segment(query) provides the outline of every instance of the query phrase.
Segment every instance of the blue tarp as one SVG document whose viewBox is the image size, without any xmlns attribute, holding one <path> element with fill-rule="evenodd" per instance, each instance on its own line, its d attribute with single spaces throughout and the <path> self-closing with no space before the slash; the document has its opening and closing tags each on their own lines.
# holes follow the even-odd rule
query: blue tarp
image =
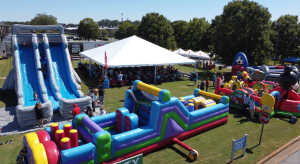
<svg viewBox="0 0 300 164">
<path fill-rule="evenodd" d="M 294 56 L 292 57 L 283 59 L 284 62 L 295 62 L 296 63 L 300 61 L 300 58 L 298 58 Z"/>
</svg>

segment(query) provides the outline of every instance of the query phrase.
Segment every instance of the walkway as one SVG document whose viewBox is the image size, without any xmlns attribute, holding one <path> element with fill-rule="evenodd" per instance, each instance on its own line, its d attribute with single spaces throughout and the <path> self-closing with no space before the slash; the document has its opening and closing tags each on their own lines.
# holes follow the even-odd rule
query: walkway
<svg viewBox="0 0 300 164">
<path fill-rule="evenodd" d="M 71 120 L 73 119 L 66 120 L 62 118 L 59 112 L 54 113 L 52 120 L 52 122 L 44 124 L 44 128 L 38 128 L 36 124 L 36 126 L 30 126 L 22 128 L 19 127 L 17 120 L 16 114 L 15 107 L 3 107 L 5 108 L 0 108 L 0 127 L 1 129 L 0 136 L 6 135 L 10 135 L 17 134 L 25 133 L 33 131 L 41 130 L 51 125 L 51 123 L 55 122 L 60 124 L 73 121 Z M 96 108 L 96 112 L 94 112 L 94 115 L 99 115 L 100 113 L 100 108 Z"/>
<path fill-rule="evenodd" d="M 257 162 L 257 164 L 300 164 L 300 136 L 298 136 L 287 143 L 277 150 L 273 152 L 269 155 Z"/>
</svg>

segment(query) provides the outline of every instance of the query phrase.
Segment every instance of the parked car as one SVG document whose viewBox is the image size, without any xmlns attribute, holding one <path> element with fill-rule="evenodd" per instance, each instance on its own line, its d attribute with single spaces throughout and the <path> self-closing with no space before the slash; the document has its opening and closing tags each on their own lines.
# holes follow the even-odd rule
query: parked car
<svg viewBox="0 0 300 164">
<path fill-rule="evenodd" d="M 78 37 L 74 37 L 73 39 L 74 41 L 77 40 L 82 40 Z"/>
</svg>

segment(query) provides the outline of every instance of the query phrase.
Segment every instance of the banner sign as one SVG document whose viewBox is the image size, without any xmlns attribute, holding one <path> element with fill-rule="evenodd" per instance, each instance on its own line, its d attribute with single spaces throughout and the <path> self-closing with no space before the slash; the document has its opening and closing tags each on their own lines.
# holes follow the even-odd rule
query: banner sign
<svg viewBox="0 0 300 164">
<path fill-rule="evenodd" d="M 70 55 L 71 54 L 80 54 L 78 53 L 84 51 L 83 48 L 83 42 L 68 42 L 68 47 Z"/>
<path fill-rule="evenodd" d="M 143 154 L 139 154 L 139 155 L 134 156 L 130 158 L 122 160 L 122 161 L 115 163 L 116 164 L 143 164 Z"/>
</svg>

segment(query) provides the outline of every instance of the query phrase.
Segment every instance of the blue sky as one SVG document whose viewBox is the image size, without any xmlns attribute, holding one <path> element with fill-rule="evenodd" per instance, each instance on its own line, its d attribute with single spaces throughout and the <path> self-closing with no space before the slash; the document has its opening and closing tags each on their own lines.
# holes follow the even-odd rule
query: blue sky
<svg viewBox="0 0 300 164">
<path fill-rule="evenodd" d="M 121 20 L 121 12 L 125 21 L 128 17 L 130 21 L 141 20 L 143 16 L 150 12 L 156 12 L 162 14 L 171 21 L 182 20 L 188 21 L 195 17 L 200 18 L 205 17 L 210 22 L 216 15 L 220 15 L 223 11 L 223 7 L 228 4 L 229 0 L 108 0 L 104 1 L 96 0 L 53 0 L 49 1 L 33 0 L 0 0 L 1 7 L 0 12 L 0 21 L 30 21 L 37 13 L 44 13 L 55 16 L 57 19 L 58 23 L 79 23 L 79 21 L 87 17 L 94 19 L 94 21 L 98 21 L 102 19 Z M 261 5 L 267 7 L 272 16 L 271 20 L 276 20 L 282 15 L 288 14 L 300 16 L 300 0 L 255 0 Z"/>
</svg>

